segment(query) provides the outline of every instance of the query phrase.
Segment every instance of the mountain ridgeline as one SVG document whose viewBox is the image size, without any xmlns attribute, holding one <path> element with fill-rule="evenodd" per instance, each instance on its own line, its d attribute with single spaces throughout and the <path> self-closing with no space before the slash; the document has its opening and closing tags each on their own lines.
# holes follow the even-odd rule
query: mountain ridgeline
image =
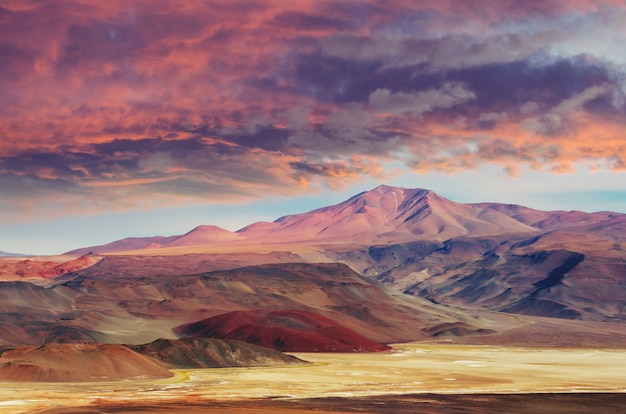
<svg viewBox="0 0 626 414">
<path fill-rule="evenodd" d="M 345 263 L 358 272 L 408 294 L 428 299 L 432 302 L 532 315 L 604 321 L 625 320 L 626 254 L 622 247 L 626 234 L 626 215 L 614 212 L 542 211 L 518 205 L 491 203 L 462 204 L 451 201 L 429 190 L 380 186 L 372 190 L 359 194 L 341 203 L 300 214 L 284 216 L 273 222 L 256 222 L 233 233 L 215 226 L 201 226 L 181 236 L 128 239 L 78 250 L 70 253 L 110 253 L 164 255 L 182 253 L 185 248 L 208 253 L 217 248 L 222 252 L 254 251 L 271 245 L 271 252 L 289 252 L 297 256 L 289 260 L 336 262 Z"/>
<path fill-rule="evenodd" d="M 211 339 L 240 340 L 279 350 L 304 350 L 353 352 L 386 350 L 389 343 L 439 338 L 523 344 L 550 340 L 547 345 L 584 343 L 622 346 L 626 341 L 623 325 L 626 320 L 626 215 L 614 212 L 540 211 L 517 205 L 489 203 L 465 204 L 452 202 L 429 190 L 381 186 L 342 202 L 306 213 L 284 216 L 273 222 L 254 223 L 233 233 L 213 225 L 202 225 L 180 236 L 131 238 L 47 258 L 0 258 L 0 345 L 17 346 L 86 342 L 151 346 L 132 348 L 166 360 L 210 361 L 202 351 Z M 230 345 L 212 345 L 219 361 L 236 364 L 225 353 L 232 353 Z M 562 333 L 558 337 L 545 335 L 555 329 Z M 246 364 L 258 364 L 251 356 Z"/>
<path fill-rule="evenodd" d="M 479 236 L 510 234 L 527 235 L 539 234 L 539 230 L 493 208 L 478 205 L 454 203 L 429 190 L 380 186 L 373 190 L 359 194 L 339 204 L 314 210 L 307 213 L 284 216 L 273 222 L 256 222 L 233 233 L 214 225 L 201 225 L 183 235 L 166 237 L 129 238 L 100 246 L 95 246 L 74 250 L 69 254 L 108 253 L 152 249 L 165 249 L 186 246 L 206 246 L 227 244 L 234 246 L 258 245 L 267 243 L 278 244 L 318 244 L 331 245 L 393 243 L 421 240 L 446 240 L 464 235 Z"/>
</svg>

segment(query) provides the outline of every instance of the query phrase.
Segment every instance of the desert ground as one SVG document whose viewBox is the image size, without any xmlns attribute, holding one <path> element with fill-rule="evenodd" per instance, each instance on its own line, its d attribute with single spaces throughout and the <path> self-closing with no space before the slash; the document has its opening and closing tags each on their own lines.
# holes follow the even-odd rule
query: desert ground
<svg viewBox="0 0 626 414">
<path fill-rule="evenodd" d="M 390 352 L 345 354 L 323 353 L 294 353 L 300 358 L 310 361 L 310 365 L 303 366 L 177 370 L 174 377 L 156 380 L 80 383 L 0 383 L 0 410 L 4 413 L 86 413 L 163 412 L 176 408 L 177 412 L 202 412 L 208 408 L 217 413 L 346 412 L 436 412 L 498 412 L 488 410 L 510 404 L 509 412 L 531 407 L 535 412 L 552 407 L 575 412 L 594 407 L 594 412 L 613 412 L 626 407 L 626 349 L 548 349 L 466 345 L 427 344 L 423 343 L 395 344 Z"/>
</svg>

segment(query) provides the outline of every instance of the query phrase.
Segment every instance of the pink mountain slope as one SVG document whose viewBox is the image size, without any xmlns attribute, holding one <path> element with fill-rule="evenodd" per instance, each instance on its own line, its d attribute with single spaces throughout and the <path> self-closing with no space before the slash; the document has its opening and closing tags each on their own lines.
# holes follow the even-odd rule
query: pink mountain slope
<svg viewBox="0 0 626 414">
<path fill-rule="evenodd" d="M 359 194 L 342 203 L 301 214 L 282 217 L 270 225 L 253 225 L 238 231 L 250 240 L 262 239 L 276 241 L 280 240 L 357 242 L 365 244 L 427 239 L 445 240 L 467 234 L 475 236 L 516 233 L 536 233 L 537 230 L 499 212 L 494 210 L 473 205 L 456 203 L 444 198 L 429 190 L 379 186 L 373 190 Z"/>
<path fill-rule="evenodd" d="M 373 190 L 359 194 L 341 203 L 300 214 L 284 216 L 271 223 L 267 222 L 254 223 L 233 233 L 215 226 L 201 226 L 184 235 L 164 238 L 128 239 L 105 245 L 76 250 L 71 253 L 91 251 L 99 253 L 160 247 L 199 246 L 216 244 L 253 245 L 295 243 L 315 245 L 320 244 L 351 243 L 363 245 L 394 243 L 418 240 L 436 240 L 441 241 L 464 235 L 477 237 L 507 234 L 537 234 L 539 230 L 494 209 L 477 205 L 455 203 L 429 190 L 379 186 Z"/>
<path fill-rule="evenodd" d="M 231 242 L 242 238 L 239 234 L 231 232 L 217 226 L 209 225 L 202 225 L 195 228 L 189 232 L 183 235 L 178 237 L 173 241 L 166 244 L 168 247 L 179 246 L 186 246 L 218 243 Z"/>
<path fill-rule="evenodd" d="M 133 237 L 120 240 L 107 244 L 77 249 L 69 252 L 66 254 L 106 253 L 124 251 L 130 251 L 168 247 L 188 246 L 207 245 L 234 241 L 242 237 L 237 234 L 214 225 L 201 225 L 182 235 L 165 237 L 161 236 L 149 237 Z"/>
<path fill-rule="evenodd" d="M 574 210 L 572 211 L 542 211 L 518 205 L 510 204 L 488 203 L 479 203 L 475 205 L 480 207 L 498 211 L 520 222 L 545 230 L 552 230 L 564 228 L 576 228 L 586 226 L 592 226 L 617 217 L 623 216 L 623 214 L 614 212 L 604 211 L 591 213 Z"/>
</svg>

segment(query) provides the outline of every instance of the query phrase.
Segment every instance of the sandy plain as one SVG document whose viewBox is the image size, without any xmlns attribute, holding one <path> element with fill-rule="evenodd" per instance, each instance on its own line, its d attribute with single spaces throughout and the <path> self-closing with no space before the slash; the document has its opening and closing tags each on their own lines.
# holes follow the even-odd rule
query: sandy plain
<svg viewBox="0 0 626 414">
<path fill-rule="evenodd" d="M 467 396 L 488 395 L 505 396 L 531 394 L 547 394 L 552 396 L 540 399 L 543 405 L 558 395 L 581 396 L 587 403 L 599 406 L 611 402 L 613 408 L 626 408 L 626 349 L 538 349 L 491 346 L 409 343 L 393 345 L 392 351 L 359 354 L 292 353 L 313 363 L 307 366 L 176 370 L 174 377 L 160 380 L 80 383 L 0 383 L 0 413 L 88 413 L 163 412 L 176 408 L 178 412 L 201 412 L 209 408 L 216 413 L 347 412 L 384 412 L 386 403 L 391 412 L 405 412 L 399 409 L 392 409 L 393 404 L 409 404 L 414 412 L 421 412 L 414 404 L 445 400 L 453 404 L 467 404 Z M 357 409 L 366 400 L 369 408 Z M 554 405 L 563 407 L 563 401 L 556 401 Z M 520 408 L 519 402 L 510 402 Z M 458 412 L 450 410 L 433 412 Z"/>
</svg>

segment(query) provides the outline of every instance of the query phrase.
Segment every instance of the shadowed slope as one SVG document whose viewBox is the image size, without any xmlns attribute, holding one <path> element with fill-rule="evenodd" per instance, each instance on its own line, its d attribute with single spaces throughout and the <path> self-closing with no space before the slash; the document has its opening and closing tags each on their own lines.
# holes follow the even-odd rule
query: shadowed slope
<svg viewBox="0 0 626 414">
<path fill-rule="evenodd" d="M 364 273 L 409 294 L 428 299 L 433 302 L 468 308 L 477 308 L 531 315 L 613 322 L 626 321 L 626 263 L 620 240 L 601 240 L 592 230 L 570 231 L 556 230 L 543 236 L 516 243 L 486 239 L 455 239 L 445 242 L 442 247 L 433 246 L 428 249 L 419 250 L 410 246 L 392 246 L 370 249 L 372 258 L 377 262 L 365 269 Z M 617 232 L 617 226 L 609 231 Z"/>
<path fill-rule="evenodd" d="M 182 338 L 177 340 L 159 339 L 148 344 L 138 345 L 127 345 L 132 350 L 160 361 L 167 367 L 172 369 L 191 368 L 247 367 L 256 366 L 266 366 L 300 364 L 306 363 L 297 358 L 269 348 L 235 340 L 226 341 L 213 338 Z"/>
<path fill-rule="evenodd" d="M 175 329 L 176 333 L 182 336 L 204 337 L 226 339 L 235 339 L 283 351 L 304 352 L 357 352 L 380 351 L 391 349 L 387 346 L 376 343 L 351 330 L 346 328 L 323 316 L 310 312 L 291 310 L 281 311 L 239 311 L 222 314 L 194 323 L 180 326 Z"/>
</svg>

